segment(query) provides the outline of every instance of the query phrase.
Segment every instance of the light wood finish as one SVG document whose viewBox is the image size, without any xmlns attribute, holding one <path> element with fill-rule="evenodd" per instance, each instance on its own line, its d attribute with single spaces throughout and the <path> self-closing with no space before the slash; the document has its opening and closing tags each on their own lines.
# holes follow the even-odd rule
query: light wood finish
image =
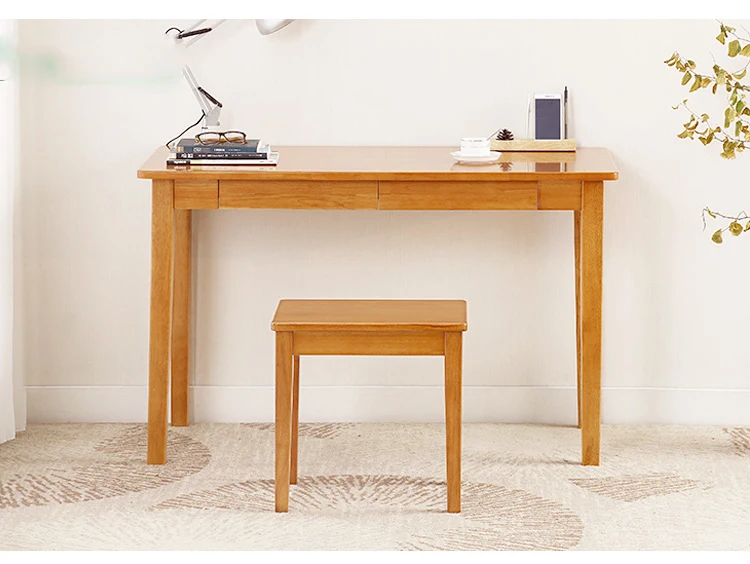
<svg viewBox="0 0 750 564">
<path fill-rule="evenodd" d="M 460 165 L 450 156 L 450 152 L 457 150 L 458 146 L 428 147 L 360 147 L 291 146 L 277 148 L 280 153 L 279 165 L 271 167 L 236 166 L 229 169 L 212 167 L 187 167 L 182 169 L 166 166 L 167 149 L 163 147 L 158 149 L 138 171 L 138 178 L 155 179 L 196 179 L 258 181 L 267 180 L 352 181 L 374 180 L 501 181 L 572 180 L 617 180 L 618 173 L 609 151 L 602 148 L 578 148 L 576 152 L 553 155 L 549 153 L 510 153 L 501 155 L 501 163 L 483 166 Z M 550 162 L 551 158 L 565 163 L 564 170 L 556 172 L 535 172 L 534 162 Z M 511 163 L 512 167 L 507 171 L 500 165 Z"/>
<path fill-rule="evenodd" d="M 294 353 L 305 355 L 377 355 L 381 356 L 396 355 L 429 356 L 440 356 L 444 354 L 444 343 L 442 333 L 438 332 L 414 333 L 399 332 L 395 333 L 385 332 L 349 332 L 339 331 L 329 332 L 307 331 L 295 331 Z"/>
<path fill-rule="evenodd" d="M 152 225 L 150 323 L 148 424 L 148 437 L 147 460 L 149 464 L 164 464 L 166 460 L 167 436 L 167 400 L 169 380 L 169 361 L 171 321 L 173 232 L 174 215 L 173 204 L 173 184 L 171 180 L 153 181 L 152 194 Z"/>
<path fill-rule="evenodd" d="M 543 210 L 581 210 L 582 183 L 578 181 L 540 181 L 538 184 L 538 209 Z"/>
<path fill-rule="evenodd" d="M 376 181 L 341 181 L 333 183 L 329 182 L 302 180 L 271 180 L 257 181 L 227 180 L 221 182 L 219 204 L 222 209 L 303 209 L 378 209 L 378 187 Z"/>
<path fill-rule="evenodd" d="M 293 359 L 292 350 L 293 336 L 292 332 L 280 331 L 276 333 L 276 379 L 275 390 L 276 394 L 275 417 L 275 508 L 277 512 L 287 512 L 288 506 L 290 475 L 291 419 Z"/>
<path fill-rule="evenodd" d="M 512 165 L 509 167 L 506 166 L 508 172 L 516 171 L 515 164 L 521 165 L 525 163 L 527 170 L 537 170 L 539 164 L 550 164 L 554 163 L 559 165 L 556 170 L 558 172 L 567 172 L 568 163 L 577 163 L 577 152 L 504 152 L 500 154 L 497 162 L 506 165 Z"/>
<path fill-rule="evenodd" d="M 517 139 L 506 141 L 491 139 L 490 144 L 491 150 L 505 152 L 572 152 L 576 151 L 576 139 L 551 140 Z"/>
<path fill-rule="evenodd" d="M 581 301 L 580 297 L 581 275 L 580 260 L 581 262 L 581 251 L 580 247 L 581 243 L 581 215 L 580 211 L 574 211 L 574 251 L 575 273 L 575 324 L 576 346 L 576 373 L 577 377 L 576 384 L 577 408 L 577 426 L 581 429 L 582 421 L 582 410 L 581 403 L 582 381 L 581 342 Z"/>
<path fill-rule="evenodd" d="M 580 232 L 598 233 L 601 244 L 602 215 L 589 196 L 588 211 L 584 211 L 583 183 L 596 187 L 619 176 L 609 151 L 599 148 L 579 148 L 574 152 L 505 152 L 497 163 L 483 167 L 458 164 L 448 154 L 458 147 L 314 147 L 280 147 L 281 159 L 277 167 L 166 167 L 167 148 L 159 148 L 138 172 L 138 177 L 154 180 L 154 211 L 163 206 L 170 191 L 172 208 L 203 209 L 209 205 L 216 208 L 226 195 L 238 207 L 282 207 L 294 209 L 523 209 L 561 209 L 580 211 Z M 601 337 L 601 289 L 601 255 L 591 251 L 593 238 L 576 242 L 579 295 L 577 327 L 579 398 L 585 460 L 598 460 L 599 439 L 598 425 L 599 415 L 587 407 L 592 401 L 599 409 L 601 373 Z M 169 306 L 160 290 L 164 275 L 172 270 L 172 239 L 163 236 L 165 218 L 158 214 L 160 228 L 152 231 L 152 292 L 149 394 L 149 460 L 163 460 L 165 420 L 160 411 L 165 383 L 158 374 L 169 369 L 169 349 L 158 329 L 169 316 Z M 173 341 L 176 359 L 188 359 L 186 329 L 189 325 L 189 304 L 177 295 Z M 187 398 L 187 361 L 176 360 L 173 384 L 174 391 L 175 425 L 187 419 L 187 411 L 176 407 Z M 174 282 L 176 294 L 189 287 L 190 268 L 178 255 L 175 260 Z M 332 322 L 326 331 L 348 331 Z M 534 207 L 528 188 L 533 185 L 536 196 Z M 586 412 L 597 425 L 586 424 Z M 447 328 L 433 327 L 438 331 L 451 331 Z"/>
<path fill-rule="evenodd" d="M 290 472 L 290 484 L 297 484 L 298 472 L 298 449 L 299 415 L 299 402 L 300 382 L 299 378 L 300 368 L 300 356 L 295 354 L 293 357 L 293 388 L 291 430 L 291 449 Z"/>
<path fill-rule="evenodd" d="M 271 326 L 274 331 L 303 331 L 309 329 L 326 332 L 333 331 L 344 331 L 348 332 L 367 331 L 393 332 L 400 331 L 466 331 L 466 302 L 461 300 L 281 300 L 274 316 Z"/>
<path fill-rule="evenodd" d="M 276 355 L 276 467 L 275 482 L 276 512 L 288 511 L 289 484 L 296 484 L 298 476 L 298 435 L 299 419 L 300 355 L 444 355 L 445 361 L 446 460 L 448 513 L 460 512 L 461 405 L 462 383 L 462 331 L 466 330 L 466 301 L 454 300 L 281 300 L 271 325 L 277 336 Z M 286 413 L 291 403 L 291 422 Z"/>
<path fill-rule="evenodd" d="M 602 292 L 602 255 L 603 201 L 604 195 L 602 182 L 584 182 L 583 207 L 581 221 L 581 300 L 582 312 L 581 317 L 582 361 L 582 459 L 583 465 L 599 465 L 600 445 L 601 362 Z"/>
<path fill-rule="evenodd" d="M 192 223 L 191 210 L 175 210 L 174 270 L 172 316 L 171 371 L 171 423 L 175 426 L 187 426 L 189 421 L 189 329 L 190 307 L 191 259 L 191 231 Z"/>
<path fill-rule="evenodd" d="M 181 180 L 176 180 L 174 189 L 175 209 L 218 209 L 219 205 L 219 184 L 218 180 Z"/>
<path fill-rule="evenodd" d="M 482 181 L 452 181 L 448 182 L 426 181 L 380 181 L 379 206 L 382 210 L 537 210 L 537 183 L 513 181 L 504 182 Z"/>
<path fill-rule="evenodd" d="M 446 456 L 448 513 L 460 513 L 461 469 L 461 432 L 462 410 L 462 332 L 446 332 L 445 338 L 444 376 L 445 380 Z"/>
</svg>

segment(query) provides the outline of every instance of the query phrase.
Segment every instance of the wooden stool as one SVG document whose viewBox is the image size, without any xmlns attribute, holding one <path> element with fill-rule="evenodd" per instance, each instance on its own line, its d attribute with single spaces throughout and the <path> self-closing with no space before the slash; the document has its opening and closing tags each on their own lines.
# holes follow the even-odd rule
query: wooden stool
<svg viewBox="0 0 750 564">
<path fill-rule="evenodd" d="M 460 513 L 460 488 L 462 361 L 462 332 L 467 329 L 466 301 L 408 300 L 281 300 L 271 325 L 276 334 L 275 489 L 275 512 L 288 512 L 289 485 L 297 482 L 299 382 L 299 355 L 396 355 L 445 356 L 445 386 L 447 486 L 448 513 Z"/>
</svg>

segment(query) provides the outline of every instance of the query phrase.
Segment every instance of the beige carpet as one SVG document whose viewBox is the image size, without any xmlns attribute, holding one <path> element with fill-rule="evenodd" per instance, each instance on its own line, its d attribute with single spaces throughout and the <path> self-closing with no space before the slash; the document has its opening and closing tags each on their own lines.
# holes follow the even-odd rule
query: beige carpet
<svg viewBox="0 0 750 564">
<path fill-rule="evenodd" d="M 580 466 L 580 432 L 575 428 L 526 425 L 468 424 L 464 425 L 463 476 L 463 513 L 454 516 L 445 512 L 444 437 L 442 424 L 303 424 L 300 433 L 300 483 L 291 489 L 289 514 L 273 513 L 273 425 L 264 424 L 201 424 L 169 431 L 169 462 L 162 467 L 145 465 L 146 425 L 108 424 L 74 424 L 32 426 L 14 441 L 0 445 L 0 549 L 61 549 L 427 550 L 750 549 L 750 430 L 714 427 L 604 426 L 601 467 Z"/>
</svg>

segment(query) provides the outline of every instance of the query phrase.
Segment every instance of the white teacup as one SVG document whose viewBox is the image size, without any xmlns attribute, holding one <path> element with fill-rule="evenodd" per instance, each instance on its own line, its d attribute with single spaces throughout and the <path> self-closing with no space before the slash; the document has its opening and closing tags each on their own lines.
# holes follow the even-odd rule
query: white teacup
<svg viewBox="0 0 750 564">
<path fill-rule="evenodd" d="M 463 156 L 490 156 L 490 141 L 486 138 L 468 138 L 461 138 L 460 143 L 460 151 Z"/>
</svg>

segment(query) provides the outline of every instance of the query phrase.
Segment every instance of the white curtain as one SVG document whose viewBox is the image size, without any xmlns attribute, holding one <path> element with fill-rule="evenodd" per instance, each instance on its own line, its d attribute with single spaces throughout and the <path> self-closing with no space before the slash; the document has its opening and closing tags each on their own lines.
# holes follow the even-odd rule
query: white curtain
<svg viewBox="0 0 750 564">
<path fill-rule="evenodd" d="M 16 202 L 16 187 L 18 179 L 18 152 L 14 140 L 18 122 L 17 103 L 17 82 L 14 77 L 18 75 L 13 72 L 13 63 L 16 41 L 16 28 L 14 20 L 0 20 L 0 443 L 14 438 L 17 428 L 23 425 L 17 425 L 15 403 L 21 395 L 18 389 L 14 390 L 13 350 L 14 310 L 13 264 L 14 260 L 14 213 Z"/>
</svg>

